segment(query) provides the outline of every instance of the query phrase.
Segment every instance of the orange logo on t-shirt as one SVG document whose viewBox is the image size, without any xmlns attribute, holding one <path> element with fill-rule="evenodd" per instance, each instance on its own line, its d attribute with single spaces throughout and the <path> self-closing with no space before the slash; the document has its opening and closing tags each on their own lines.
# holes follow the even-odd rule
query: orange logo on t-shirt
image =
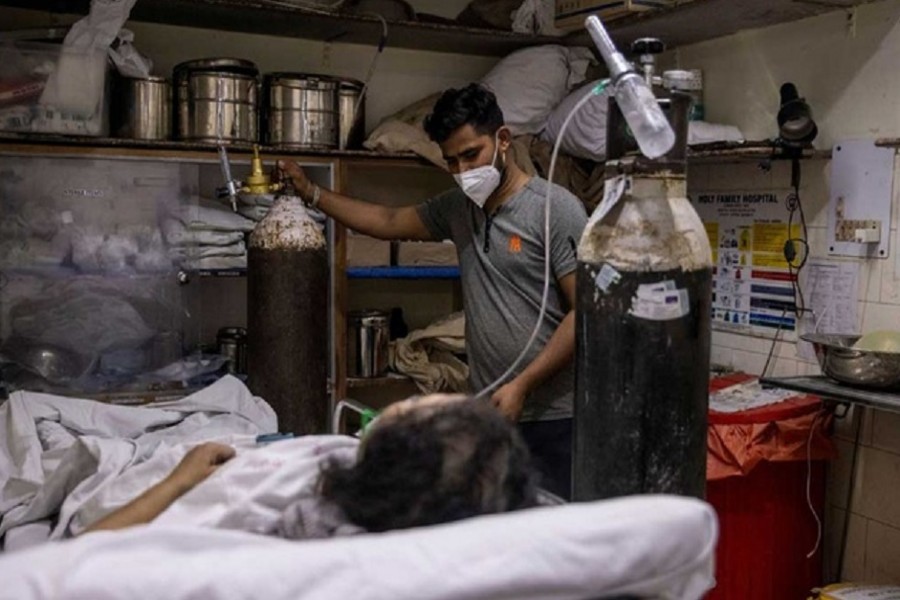
<svg viewBox="0 0 900 600">
<path fill-rule="evenodd" d="M 521 239 L 520 236 L 514 234 L 510 237 L 509 242 L 509 251 L 513 253 L 520 253 L 522 249 Z"/>
</svg>

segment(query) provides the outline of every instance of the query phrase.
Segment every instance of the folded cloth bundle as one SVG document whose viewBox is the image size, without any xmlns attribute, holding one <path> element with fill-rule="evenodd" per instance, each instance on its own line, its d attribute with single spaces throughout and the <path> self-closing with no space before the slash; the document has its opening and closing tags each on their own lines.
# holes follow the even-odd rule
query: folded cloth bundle
<svg viewBox="0 0 900 600">
<path fill-rule="evenodd" d="M 162 226 L 163 235 L 169 247 L 169 256 L 183 268 L 194 270 L 238 269 L 245 268 L 247 263 L 245 239 L 246 233 L 254 229 L 256 222 L 238 214 L 223 206 L 211 205 L 201 199 L 198 203 L 180 206 L 170 212 L 169 217 L 164 220 Z"/>
<path fill-rule="evenodd" d="M 225 231 L 230 232 L 238 231 L 249 232 L 253 230 L 255 226 L 254 222 L 236 213 L 225 207 L 213 207 L 194 204 L 180 206 L 171 211 L 171 217 L 179 221 L 186 227 L 191 230 Z"/>
<path fill-rule="evenodd" d="M 186 227 L 180 220 L 169 218 L 164 220 L 161 227 L 166 243 L 170 246 L 229 246 L 243 241 L 245 234 L 241 231 L 228 231 L 193 229 Z"/>
</svg>

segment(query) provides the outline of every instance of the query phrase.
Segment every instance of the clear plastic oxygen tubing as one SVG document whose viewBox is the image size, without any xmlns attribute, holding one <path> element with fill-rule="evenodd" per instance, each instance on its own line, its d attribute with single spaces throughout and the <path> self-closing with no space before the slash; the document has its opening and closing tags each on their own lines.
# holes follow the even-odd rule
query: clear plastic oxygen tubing
<svg viewBox="0 0 900 600">
<path fill-rule="evenodd" d="M 554 145 L 547 177 L 548 183 L 545 196 L 544 215 L 544 283 L 539 314 L 529 339 L 522 351 L 508 369 L 493 382 L 481 390 L 474 396 L 478 399 L 484 399 L 505 382 L 510 375 L 514 374 L 525 358 L 536 340 L 546 313 L 549 295 L 550 283 L 550 226 L 552 181 L 561 142 L 572 119 L 583 106 L 596 97 L 601 95 L 608 85 L 610 80 L 606 79 L 598 83 L 591 91 L 578 101 L 569 113 L 563 123 Z"/>
</svg>

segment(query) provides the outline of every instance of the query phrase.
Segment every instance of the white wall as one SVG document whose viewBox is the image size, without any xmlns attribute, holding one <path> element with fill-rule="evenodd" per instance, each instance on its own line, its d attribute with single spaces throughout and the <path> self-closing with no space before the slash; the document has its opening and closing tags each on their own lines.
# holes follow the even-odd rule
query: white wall
<svg viewBox="0 0 900 600">
<path fill-rule="evenodd" d="M 847 13 L 841 11 L 789 24 L 751 31 L 679 49 L 666 58 L 684 68 L 703 68 L 707 119 L 739 125 L 749 139 L 763 139 L 775 136 L 780 84 L 793 80 L 812 107 L 820 129 L 816 147 L 829 149 L 838 139 L 900 137 L 900 70 L 896 59 L 900 54 L 900 0 L 887 0 L 861 6 L 855 12 L 855 31 L 848 26 Z M 856 481 L 851 502 L 851 519 L 842 578 L 900 584 L 900 449 L 900 416 L 869 410 L 863 421 Z M 858 296 L 859 330 L 865 332 L 877 329 L 900 329 L 900 269 L 897 226 L 900 213 L 900 185 L 895 181 L 892 210 L 890 255 L 885 259 L 859 260 L 861 272 Z M 738 164 L 692 165 L 689 186 L 696 190 L 762 190 L 788 187 L 789 164 L 777 162 L 768 174 L 752 162 Z M 853 422 L 839 422 L 836 428 L 840 455 L 830 472 L 826 518 L 826 573 L 834 577 L 848 489 L 853 442 Z M 801 194 L 810 224 L 811 256 L 826 258 L 826 209 L 828 200 L 830 160 L 804 161 Z M 713 361 L 756 374 L 761 373 L 771 341 L 717 331 L 713 337 Z M 816 374 L 819 367 L 798 357 L 794 343 L 781 343 L 778 348 L 774 375 Z"/>
<path fill-rule="evenodd" d="M 767 138 L 775 135 L 775 118 L 778 108 L 778 90 L 783 81 L 793 81 L 812 106 L 820 129 L 816 147 L 830 148 L 837 139 L 857 137 L 900 136 L 900 112 L 895 104 L 900 95 L 900 77 L 896 62 L 900 46 L 900 1 L 886 0 L 858 7 L 855 11 L 855 28 L 848 26 L 848 12 L 839 11 L 793 23 L 753 30 L 679 49 L 674 53 L 677 62 L 684 68 L 702 68 L 704 72 L 707 116 L 710 120 L 738 124 L 750 140 Z"/>
</svg>

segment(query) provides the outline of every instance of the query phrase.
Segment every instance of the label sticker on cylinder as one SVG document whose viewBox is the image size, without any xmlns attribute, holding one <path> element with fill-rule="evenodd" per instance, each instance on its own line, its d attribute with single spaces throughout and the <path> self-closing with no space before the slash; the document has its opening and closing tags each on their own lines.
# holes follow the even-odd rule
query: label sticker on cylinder
<svg viewBox="0 0 900 600">
<path fill-rule="evenodd" d="M 587 228 L 603 219 L 625 193 L 631 190 L 632 178 L 624 175 L 605 180 L 603 198 L 592 214 L 587 224 Z"/>
<path fill-rule="evenodd" d="M 608 293 L 610 287 L 621 280 L 621 275 L 617 270 L 607 263 L 604 263 L 594 279 L 596 285 L 603 293 Z"/>
<path fill-rule="evenodd" d="M 678 319 L 687 315 L 690 311 L 689 297 L 686 289 L 678 289 L 674 281 L 667 280 L 653 284 L 645 284 L 639 285 L 635 295 L 632 300 L 632 305 L 628 313 L 635 317 L 649 320 L 662 321 Z"/>
</svg>

